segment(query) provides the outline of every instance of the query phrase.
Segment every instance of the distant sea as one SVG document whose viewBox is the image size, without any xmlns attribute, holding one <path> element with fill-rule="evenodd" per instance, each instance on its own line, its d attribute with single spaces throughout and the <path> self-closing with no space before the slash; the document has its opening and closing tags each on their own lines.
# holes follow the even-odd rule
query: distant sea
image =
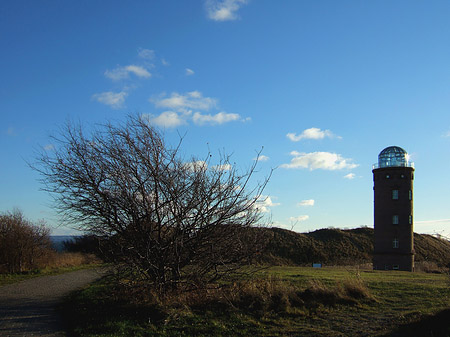
<svg viewBox="0 0 450 337">
<path fill-rule="evenodd" d="M 52 242 L 53 248 L 58 251 L 63 251 L 64 249 L 64 245 L 62 244 L 66 241 L 72 241 L 78 236 L 59 235 L 52 235 L 54 236 L 50 236 L 50 238 Z"/>
</svg>

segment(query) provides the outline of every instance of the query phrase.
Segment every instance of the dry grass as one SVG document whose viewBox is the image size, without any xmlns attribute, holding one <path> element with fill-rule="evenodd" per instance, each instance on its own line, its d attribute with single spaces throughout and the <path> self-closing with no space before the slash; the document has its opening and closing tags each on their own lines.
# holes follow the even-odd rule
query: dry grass
<svg viewBox="0 0 450 337">
<path fill-rule="evenodd" d="M 218 312 L 244 312 L 257 318 L 274 314 L 280 315 L 313 309 L 323 306 L 350 305 L 357 305 L 364 302 L 373 301 L 374 299 L 366 285 L 361 278 L 355 277 L 348 278 L 344 281 L 330 284 L 317 280 L 310 281 L 306 288 L 275 276 L 242 281 L 207 289 L 200 289 L 188 291 L 175 291 L 162 298 L 149 288 L 124 286 L 115 287 L 114 297 L 130 300 L 136 305 L 144 304 L 159 308 L 170 321 L 173 315 L 190 315 L 194 312 L 198 313 L 207 310 Z"/>
<path fill-rule="evenodd" d="M 98 264 L 102 263 L 101 260 L 92 254 L 79 253 L 57 252 L 52 251 L 47 254 L 39 263 L 40 269 L 56 269 L 72 267 L 76 267 L 84 265 L 93 264 Z"/>
<path fill-rule="evenodd" d="M 415 262 L 415 272 L 434 273 L 438 274 L 445 273 L 446 273 L 450 270 L 447 268 L 438 266 L 437 262 L 431 261 L 423 261 L 419 262 Z"/>
</svg>

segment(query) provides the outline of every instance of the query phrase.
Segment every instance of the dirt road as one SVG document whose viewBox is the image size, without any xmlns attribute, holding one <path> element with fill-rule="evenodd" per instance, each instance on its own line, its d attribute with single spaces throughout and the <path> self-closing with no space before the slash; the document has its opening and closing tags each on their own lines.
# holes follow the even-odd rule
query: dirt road
<svg viewBox="0 0 450 337">
<path fill-rule="evenodd" d="M 46 276 L 35 278 L 18 283 L 0 287 L 0 336 L 65 336 L 65 334 L 55 307 L 63 298 L 66 295 L 75 290 L 79 289 L 102 276 L 102 270 L 87 269 L 53 276 Z"/>
</svg>

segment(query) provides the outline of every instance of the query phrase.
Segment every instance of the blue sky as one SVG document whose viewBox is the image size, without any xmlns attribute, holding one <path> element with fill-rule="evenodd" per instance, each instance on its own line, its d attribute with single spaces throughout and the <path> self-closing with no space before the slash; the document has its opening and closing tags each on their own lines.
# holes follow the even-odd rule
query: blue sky
<svg viewBox="0 0 450 337">
<path fill-rule="evenodd" d="M 128 113 L 143 114 L 155 125 L 163 129 L 169 142 L 174 142 L 184 133 L 183 152 L 203 157 L 209 149 L 217 155 L 219 151 L 229 153 L 242 171 L 251 165 L 257 151 L 264 146 L 257 179 L 276 167 L 266 191 L 266 207 L 275 225 L 303 232 L 325 227 L 350 228 L 373 224 L 372 165 L 383 148 L 395 144 L 407 150 L 415 164 L 415 232 L 450 234 L 450 173 L 450 1 L 335 1 L 270 1 L 266 0 L 184 1 L 5 1 L 0 3 L 0 212 L 19 207 L 30 220 L 45 219 L 58 235 L 71 232 L 59 224 L 48 195 L 40 190 L 39 175 L 28 167 L 40 146 L 52 151 L 51 136 L 68 120 L 78 121 L 87 126 L 108 121 L 122 121 Z"/>
</svg>

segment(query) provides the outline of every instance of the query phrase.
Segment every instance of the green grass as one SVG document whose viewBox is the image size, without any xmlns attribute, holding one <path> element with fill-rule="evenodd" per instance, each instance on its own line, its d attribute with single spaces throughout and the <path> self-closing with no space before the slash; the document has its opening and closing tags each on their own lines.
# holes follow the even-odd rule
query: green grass
<svg viewBox="0 0 450 337">
<path fill-rule="evenodd" d="M 284 282 L 295 289 L 304 290 L 311 286 L 311 282 L 318 282 L 332 289 L 349 282 L 365 284 L 369 290 L 371 298 L 348 304 L 338 302 L 332 305 L 320 301 L 288 306 L 286 310 L 267 309 L 261 312 L 253 311 L 242 305 L 235 308 L 218 303 L 206 302 L 202 305 L 189 307 L 181 305 L 173 306 L 168 309 L 157 305 L 143 305 L 133 304 L 119 296 L 115 296 L 109 279 L 104 279 L 68 298 L 62 310 L 69 323 L 69 327 L 73 336 L 290 336 L 392 336 L 395 330 L 397 336 L 413 336 L 420 331 L 420 336 L 448 336 L 450 332 L 449 327 L 450 311 L 442 312 L 450 307 L 450 286 L 446 275 L 385 271 L 362 271 L 339 268 L 327 268 L 319 269 L 296 267 L 274 267 L 262 271 L 259 276 Z M 437 329 L 443 322 L 444 326 L 440 335 Z M 436 331 L 431 332 L 432 325 Z"/>
</svg>

